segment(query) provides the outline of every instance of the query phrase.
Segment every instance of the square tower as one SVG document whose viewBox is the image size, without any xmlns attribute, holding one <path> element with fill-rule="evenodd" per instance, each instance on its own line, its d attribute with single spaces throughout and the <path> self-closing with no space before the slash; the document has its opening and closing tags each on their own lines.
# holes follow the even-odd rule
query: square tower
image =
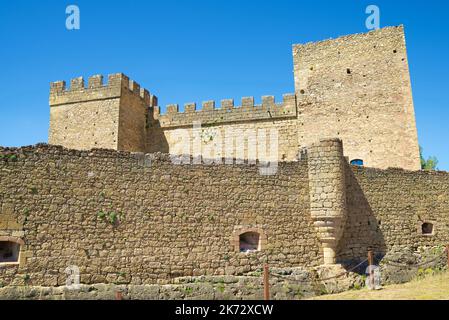
<svg viewBox="0 0 449 320">
<path fill-rule="evenodd" d="M 349 35 L 335 39 L 293 46 L 295 86 L 298 102 L 298 137 L 300 146 L 307 146 L 323 138 L 332 137 L 343 139 L 345 154 L 351 160 L 362 160 L 364 165 L 377 168 L 398 167 L 411 170 L 420 170 L 419 149 L 403 26 L 385 28 L 362 34 Z"/>
<path fill-rule="evenodd" d="M 148 91 L 142 88 L 122 73 L 109 75 L 107 84 L 103 86 L 103 77 L 99 75 L 89 77 L 87 88 L 85 88 L 83 77 L 72 79 L 70 88 L 66 90 L 64 81 L 55 82 L 51 84 L 50 93 L 50 118 L 49 143 L 79 150 L 87 150 L 93 148 L 101 148 L 128 151 L 135 151 L 144 152 L 146 135 L 148 110 L 157 101 L 156 97 L 150 95 Z"/>
</svg>

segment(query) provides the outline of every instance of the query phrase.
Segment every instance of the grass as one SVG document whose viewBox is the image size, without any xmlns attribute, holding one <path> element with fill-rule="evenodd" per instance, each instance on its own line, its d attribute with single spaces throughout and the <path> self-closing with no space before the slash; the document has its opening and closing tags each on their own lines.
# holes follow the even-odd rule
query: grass
<svg viewBox="0 0 449 320">
<path fill-rule="evenodd" d="M 369 290 L 365 288 L 360 290 L 355 290 L 334 294 L 313 297 L 314 300 L 449 300 L 449 272 L 445 272 L 440 274 L 427 276 L 422 279 L 417 279 L 407 283 L 384 286 L 381 290 Z"/>
</svg>

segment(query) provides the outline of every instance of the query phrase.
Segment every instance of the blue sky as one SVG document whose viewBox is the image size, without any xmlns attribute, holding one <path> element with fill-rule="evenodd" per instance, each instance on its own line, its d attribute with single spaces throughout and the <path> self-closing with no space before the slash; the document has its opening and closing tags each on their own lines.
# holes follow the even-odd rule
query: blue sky
<svg viewBox="0 0 449 320">
<path fill-rule="evenodd" d="M 449 170 L 448 126 L 449 112 L 448 78 L 449 72 L 449 26 L 447 22 L 449 4 L 443 1 L 283 1 L 210 0 L 206 1 L 11 1 L 0 0 L 0 120 L 0 145 L 9 146 L 28 145 L 47 141 L 49 116 L 48 95 L 50 82 L 95 74 L 124 73 L 158 96 L 160 105 L 191 102 L 232 98 L 238 103 L 243 96 L 254 96 L 258 103 L 262 95 L 275 95 L 277 100 L 282 99 L 282 94 L 294 91 L 291 44 L 334 38 L 345 34 L 365 32 L 366 6 L 373 3 L 381 9 L 381 26 L 404 24 L 405 28 L 419 139 L 426 156 L 436 155 L 440 161 L 439 169 Z M 70 31 L 65 28 L 66 7 L 71 4 L 79 5 L 81 13 L 81 30 Z"/>
</svg>

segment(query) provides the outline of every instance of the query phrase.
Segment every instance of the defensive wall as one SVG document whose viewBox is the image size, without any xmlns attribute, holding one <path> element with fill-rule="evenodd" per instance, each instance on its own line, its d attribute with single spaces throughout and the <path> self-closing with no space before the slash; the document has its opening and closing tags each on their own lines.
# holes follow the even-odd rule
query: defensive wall
<svg viewBox="0 0 449 320">
<path fill-rule="evenodd" d="M 81 283 L 115 283 L 138 284 L 166 283 L 177 277 L 207 275 L 242 275 L 258 269 L 267 262 L 273 267 L 310 267 L 364 259 L 369 248 L 383 255 L 395 244 L 411 247 L 446 245 L 449 241 L 449 174 L 445 172 L 411 171 L 396 168 L 387 170 L 350 166 L 344 156 L 340 139 L 317 141 L 299 161 L 281 162 L 273 175 L 261 175 L 257 164 L 173 164 L 168 154 L 147 154 L 98 149 L 84 151 L 46 145 L 0 149 L 0 243 L 3 249 L 16 247 L 17 251 L 0 263 L 0 279 L 3 284 L 63 285 L 67 279 L 66 268 L 74 265 L 80 268 Z M 252 250 L 241 250 L 244 241 L 253 246 Z"/>
</svg>

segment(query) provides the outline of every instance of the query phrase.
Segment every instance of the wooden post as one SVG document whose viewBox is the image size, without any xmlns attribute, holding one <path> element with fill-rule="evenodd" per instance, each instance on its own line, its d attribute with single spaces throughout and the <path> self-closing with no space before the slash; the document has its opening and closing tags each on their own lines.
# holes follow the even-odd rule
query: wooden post
<svg viewBox="0 0 449 320">
<path fill-rule="evenodd" d="M 368 251 L 368 258 L 369 282 L 372 288 L 374 289 L 374 280 L 373 259 L 373 252 L 370 248 Z"/>
<path fill-rule="evenodd" d="M 446 246 L 447 260 L 447 264 L 449 270 L 449 245 Z"/>
<path fill-rule="evenodd" d="M 268 300 L 270 299 L 269 288 L 269 269 L 268 264 L 264 264 L 264 300 Z"/>
</svg>

